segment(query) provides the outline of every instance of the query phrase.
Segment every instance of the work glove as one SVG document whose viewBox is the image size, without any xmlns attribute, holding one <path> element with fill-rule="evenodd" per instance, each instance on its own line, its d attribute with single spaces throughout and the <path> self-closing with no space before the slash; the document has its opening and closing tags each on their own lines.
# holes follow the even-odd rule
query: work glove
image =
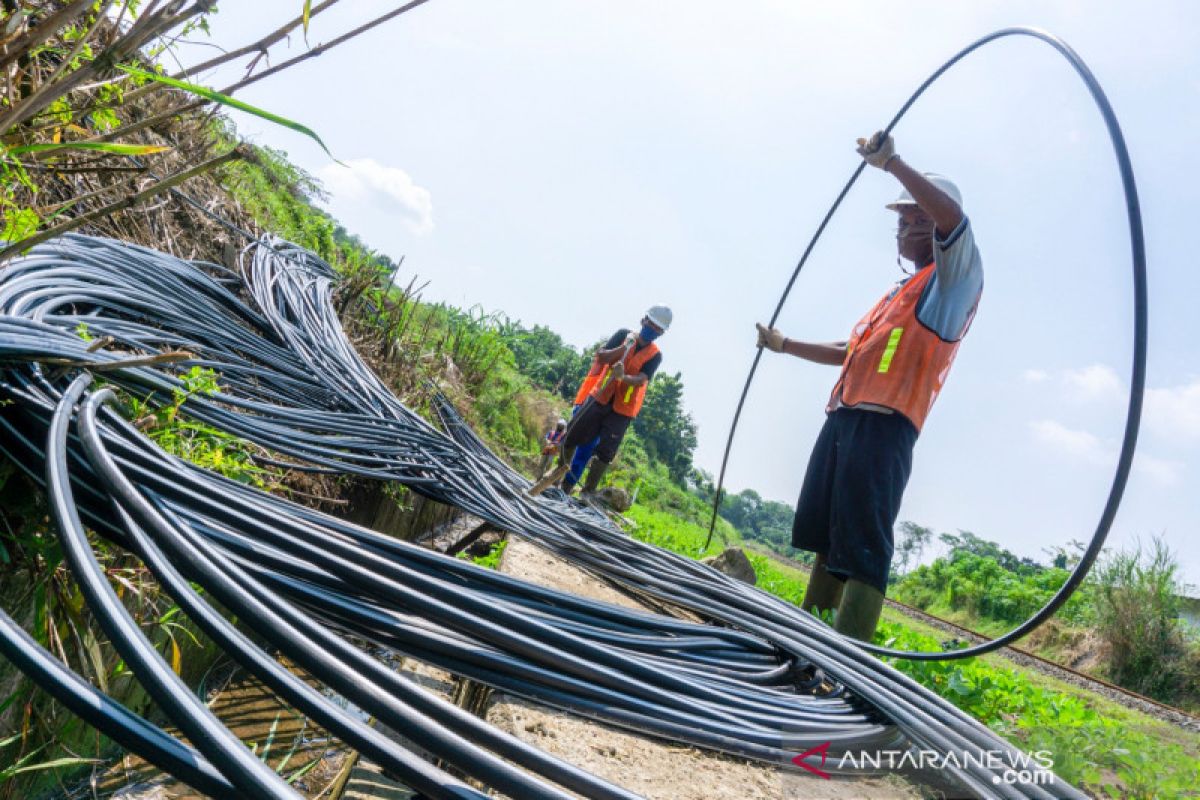
<svg viewBox="0 0 1200 800">
<path fill-rule="evenodd" d="M 756 323 L 758 335 L 757 346 L 761 348 L 764 347 L 773 352 L 782 352 L 785 338 L 781 331 L 776 328 L 770 327 L 764 327 L 762 324 Z"/>
<path fill-rule="evenodd" d="M 611 380 L 616 381 L 621 381 L 625 376 L 624 363 L 618 362 L 611 367 L 610 375 L 611 373 Z"/>
<path fill-rule="evenodd" d="M 885 135 L 883 131 L 878 131 L 869 139 L 857 138 L 857 151 L 864 159 L 870 165 L 880 169 L 885 169 L 888 162 L 896 155 L 893 137 Z"/>
</svg>

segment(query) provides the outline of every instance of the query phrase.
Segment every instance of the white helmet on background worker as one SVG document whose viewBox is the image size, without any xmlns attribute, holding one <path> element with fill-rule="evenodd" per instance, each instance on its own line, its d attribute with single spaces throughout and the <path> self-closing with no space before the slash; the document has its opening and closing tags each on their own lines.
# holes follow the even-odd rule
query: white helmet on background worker
<svg viewBox="0 0 1200 800">
<path fill-rule="evenodd" d="M 956 202 L 961 209 L 963 204 L 961 192 L 953 181 L 939 174 L 933 173 L 923 173 L 924 177 L 931 183 Z M 889 210 L 899 211 L 901 207 L 906 206 L 917 205 L 910 192 L 905 188 L 896 200 L 886 206 Z"/>
<path fill-rule="evenodd" d="M 567 421 L 563 418 L 559 418 L 556 423 L 556 427 L 566 427 Z"/>
<path fill-rule="evenodd" d="M 664 305 L 654 305 L 647 311 L 645 317 L 664 332 L 670 327 L 673 317 L 671 309 Z"/>
</svg>

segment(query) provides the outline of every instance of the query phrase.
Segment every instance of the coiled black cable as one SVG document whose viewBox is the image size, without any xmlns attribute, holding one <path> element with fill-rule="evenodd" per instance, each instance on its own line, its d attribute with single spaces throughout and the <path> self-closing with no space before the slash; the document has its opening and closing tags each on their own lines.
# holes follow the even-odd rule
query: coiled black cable
<svg viewBox="0 0 1200 800">
<path fill-rule="evenodd" d="M 1026 36 L 1045 42 L 1064 57 L 1084 82 L 1102 116 L 1115 154 L 1124 192 L 1131 247 L 1134 316 L 1133 351 L 1129 398 L 1122 442 L 1116 469 L 1104 507 L 1089 545 L 1062 586 L 1039 611 L 1004 635 L 977 645 L 953 651 L 933 652 L 904 651 L 865 643 L 862 648 L 878 655 L 915 660 L 943 660 L 967 658 L 993 651 L 1025 636 L 1051 617 L 1070 597 L 1086 577 L 1102 549 L 1124 492 L 1135 451 L 1143 401 L 1146 367 L 1148 316 L 1146 261 L 1140 206 L 1131 162 L 1117 118 L 1098 81 L 1078 54 L 1059 38 L 1043 30 L 1027 27 L 1009 27 L 980 38 L 949 59 L 918 87 L 883 130 L 889 134 L 920 96 L 943 74 L 966 56 L 990 42 L 1013 36 Z M 866 162 L 860 162 L 818 226 L 787 283 L 768 324 L 774 326 L 798 276 L 818 240 L 863 170 Z M 711 541 L 722 499 L 723 482 L 738 423 L 762 354 L 761 347 L 755 354 L 734 413 L 721 464 L 708 535 Z"/>
</svg>

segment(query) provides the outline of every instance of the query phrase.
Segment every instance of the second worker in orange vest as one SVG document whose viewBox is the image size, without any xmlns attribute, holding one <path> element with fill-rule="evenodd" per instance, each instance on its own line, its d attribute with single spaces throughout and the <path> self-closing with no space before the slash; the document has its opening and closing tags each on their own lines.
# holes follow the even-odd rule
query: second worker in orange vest
<svg viewBox="0 0 1200 800">
<path fill-rule="evenodd" d="M 917 271 L 882 297 L 854 327 L 847 342 L 811 343 L 789 339 L 776 329 L 758 325 L 759 347 L 842 368 L 826 408 L 827 418 L 810 457 L 793 524 L 792 546 L 817 554 L 802 607 L 815 612 L 834 610 L 836 630 L 866 642 L 872 638 L 880 615 L 893 552 L 893 529 L 911 468 L 913 445 L 942 386 L 975 313 L 983 286 L 982 261 L 956 185 L 940 175 L 917 172 L 895 154 L 893 139 L 878 132 L 868 140 L 860 139 L 858 151 L 869 164 L 897 177 L 905 190 L 888 208 L 898 213 L 897 244 L 899 256 L 912 262 Z"/>
<path fill-rule="evenodd" d="M 618 330 L 595 355 L 591 368 L 578 393 L 576 403 L 583 403 L 569 424 L 559 455 L 559 467 L 532 487 L 529 494 L 538 494 L 566 475 L 577 447 L 599 438 L 594 457 L 583 487 L 585 493 L 594 492 L 606 470 L 615 457 L 629 425 L 641 409 L 649 382 L 661 361 L 661 353 L 654 342 L 672 323 L 672 311 L 664 305 L 655 305 L 648 310 L 636 332 L 625 329 Z"/>
</svg>

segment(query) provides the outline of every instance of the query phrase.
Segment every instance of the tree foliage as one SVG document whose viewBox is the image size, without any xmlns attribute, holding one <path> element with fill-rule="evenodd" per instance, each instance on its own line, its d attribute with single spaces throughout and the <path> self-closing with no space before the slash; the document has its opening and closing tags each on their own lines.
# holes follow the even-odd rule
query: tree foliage
<svg viewBox="0 0 1200 800">
<path fill-rule="evenodd" d="M 682 485 L 692 469 L 692 458 L 697 442 L 697 429 L 691 415 L 683 409 L 683 385 L 681 373 L 672 374 L 657 373 L 652 380 L 647 391 L 645 402 L 638 416 L 633 423 L 633 427 L 642 439 L 650 456 L 664 464 L 674 482 Z"/>
<path fill-rule="evenodd" d="M 910 564 L 914 566 L 919 565 L 924 550 L 931 540 L 933 535 L 933 530 L 910 521 L 902 521 L 899 526 L 899 539 L 895 548 L 895 568 L 893 572 L 893 576 L 900 576 L 908 573 Z"/>
<path fill-rule="evenodd" d="M 758 542 L 781 554 L 804 561 L 810 560 L 812 554 L 803 554 L 791 546 L 791 535 L 793 510 L 790 505 L 766 499 L 751 488 L 736 494 L 725 494 L 721 502 L 720 516 L 734 526 L 744 538 Z M 707 506 L 711 507 L 715 492 L 714 477 L 702 469 L 692 469 L 687 481 L 689 490 L 702 499 Z"/>
<path fill-rule="evenodd" d="M 572 400 L 590 365 L 593 351 L 581 353 L 565 343 L 559 334 L 544 326 L 536 325 L 532 328 L 525 328 L 518 323 L 509 322 L 502 329 L 505 340 L 513 354 L 518 370 L 536 385 L 562 397 L 567 400 Z"/>
<path fill-rule="evenodd" d="M 672 481 L 681 487 L 692 470 L 692 458 L 697 442 L 697 427 L 691 415 L 685 410 L 683 396 L 684 389 L 681 373 L 667 374 L 660 372 L 655 374 L 648 388 L 644 404 L 632 427 L 640 438 L 650 458 L 665 465 Z M 581 353 L 563 341 L 561 336 L 547 327 L 539 325 L 527 328 L 516 322 L 509 322 L 501 327 L 502 336 L 512 353 L 518 370 L 537 386 L 568 400 L 573 400 L 580 384 L 586 375 L 599 342 Z"/>
<path fill-rule="evenodd" d="M 959 613 L 1010 624 L 1022 622 L 1043 606 L 1068 578 L 1068 570 L 1044 566 L 1028 558 L 1018 556 L 997 544 L 961 529 L 957 534 L 941 533 L 938 538 L 949 547 L 949 552 L 927 565 L 918 566 L 902 575 L 896 584 L 894 595 L 899 600 L 934 613 Z M 1059 612 L 1059 617 L 1065 621 L 1080 623 L 1089 621 L 1092 611 L 1092 592 L 1089 584 L 1079 589 Z M 906 521 L 900 527 L 903 537 L 896 553 L 917 547 L 916 543 L 933 537 L 931 529 Z M 920 560 L 910 551 L 903 558 L 909 559 L 904 566 Z"/>
</svg>

